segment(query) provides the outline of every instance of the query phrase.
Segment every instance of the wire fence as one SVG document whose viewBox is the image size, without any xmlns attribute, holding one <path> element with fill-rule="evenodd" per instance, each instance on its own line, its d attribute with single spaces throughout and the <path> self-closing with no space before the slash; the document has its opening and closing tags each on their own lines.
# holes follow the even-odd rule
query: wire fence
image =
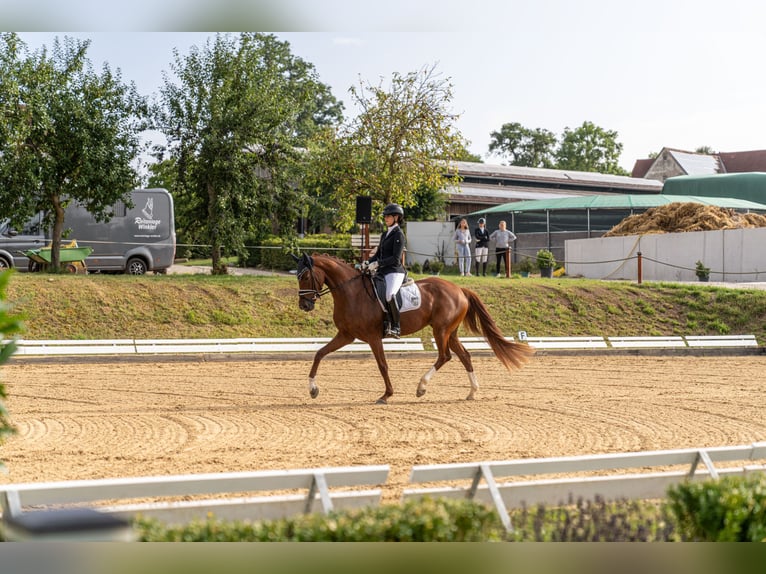
<svg viewBox="0 0 766 574">
<path fill-rule="evenodd" d="M 622 258 L 577 261 L 565 258 L 558 263 L 566 269 L 569 265 L 588 266 L 611 264 L 617 264 L 616 268 L 603 278 L 608 278 L 624 268 L 630 262 L 635 261 L 637 266 L 639 261 L 652 263 L 659 266 L 696 273 L 697 268 L 683 265 L 650 257 L 637 253 Z M 335 253 L 352 251 L 361 253 L 361 248 L 355 245 L 340 247 L 297 245 L 299 252 L 326 252 Z M 428 253 L 406 250 L 409 255 L 425 257 L 431 259 L 453 259 L 457 266 L 459 258 L 467 259 L 469 263 L 476 261 L 475 253 L 464 257 L 457 254 L 447 256 L 443 253 Z M 760 269 L 755 269 L 748 271 L 726 271 L 709 268 L 708 275 L 745 276 L 757 276 L 766 274 L 766 270 Z M 212 245 L 199 243 L 176 243 L 176 251 L 193 249 L 197 250 L 212 249 Z M 244 250 L 275 250 L 284 251 L 288 248 L 283 245 L 245 245 Z M 515 253 L 517 258 L 521 257 L 532 260 L 536 259 L 537 248 L 510 250 Z M 147 245 L 143 242 L 89 241 L 88 244 L 120 245 L 124 246 L 139 245 Z M 496 255 L 495 251 L 490 250 L 486 257 L 490 260 Z M 525 251 L 534 254 L 519 253 Z M 635 245 L 628 252 L 634 251 Z M 547 249 L 545 246 L 539 249 Z M 520 261 L 516 260 L 515 265 Z"/>
</svg>

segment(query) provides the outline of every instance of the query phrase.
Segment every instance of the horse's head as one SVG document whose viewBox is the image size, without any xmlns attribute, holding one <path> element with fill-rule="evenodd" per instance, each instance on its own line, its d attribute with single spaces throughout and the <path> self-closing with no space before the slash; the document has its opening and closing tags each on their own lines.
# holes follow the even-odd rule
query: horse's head
<svg viewBox="0 0 766 574">
<path fill-rule="evenodd" d="M 320 296 L 325 279 L 324 273 L 319 269 L 315 268 L 313 258 L 304 252 L 300 258 L 294 255 L 293 257 L 297 263 L 297 277 L 299 284 L 299 306 L 302 310 L 307 312 L 313 310 L 316 301 Z"/>
</svg>

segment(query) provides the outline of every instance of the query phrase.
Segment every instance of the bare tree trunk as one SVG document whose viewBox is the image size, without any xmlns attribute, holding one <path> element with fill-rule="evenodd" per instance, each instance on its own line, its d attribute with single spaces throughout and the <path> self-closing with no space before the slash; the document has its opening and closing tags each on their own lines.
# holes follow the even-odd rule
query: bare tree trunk
<svg viewBox="0 0 766 574">
<path fill-rule="evenodd" d="M 222 261 L 222 251 L 220 241 L 219 225 L 220 215 L 217 205 L 217 195 L 214 186 L 208 183 L 208 210 L 211 248 L 212 274 L 215 275 L 227 274 L 227 270 Z"/>
</svg>

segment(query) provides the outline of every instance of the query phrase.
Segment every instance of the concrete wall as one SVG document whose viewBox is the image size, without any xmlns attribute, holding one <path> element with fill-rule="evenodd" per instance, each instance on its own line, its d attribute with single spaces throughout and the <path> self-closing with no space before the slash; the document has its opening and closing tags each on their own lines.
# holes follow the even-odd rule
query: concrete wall
<svg viewBox="0 0 766 574">
<path fill-rule="evenodd" d="M 766 228 L 732 230 L 624 236 L 620 237 L 569 240 L 565 242 L 565 267 L 568 275 L 602 279 L 638 280 L 636 253 L 642 253 L 642 279 L 650 281 L 697 281 L 694 269 L 698 259 L 711 269 L 710 281 L 741 282 L 766 281 Z"/>
<path fill-rule="evenodd" d="M 437 258 L 437 254 L 443 254 L 446 265 L 452 265 L 456 263 L 454 242 L 452 238 L 456 224 L 449 222 L 409 222 L 406 224 L 407 252 L 406 260 L 409 265 L 415 262 L 422 264 L 427 260 L 432 261 Z"/>
</svg>

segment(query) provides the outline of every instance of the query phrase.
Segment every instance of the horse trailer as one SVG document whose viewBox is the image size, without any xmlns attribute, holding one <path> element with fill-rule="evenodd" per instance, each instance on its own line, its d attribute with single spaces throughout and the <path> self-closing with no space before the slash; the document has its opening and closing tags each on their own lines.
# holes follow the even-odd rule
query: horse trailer
<svg viewBox="0 0 766 574">
<path fill-rule="evenodd" d="M 175 259 L 176 241 L 173 200 L 169 192 L 164 189 L 134 189 L 130 195 L 132 207 L 121 201 L 113 205 L 111 219 L 100 222 L 82 206 L 73 202 L 65 210 L 64 228 L 67 241 L 76 240 L 79 247 L 92 247 L 92 252 L 85 261 L 88 272 L 119 273 L 141 275 L 151 271 L 155 273 L 165 273 Z M 43 247 L 50 244 L 50 231 L 44 229 L 42 224 L 43 214 L 39 213 L 18 231 L 10 227 L 7 221 L 0 220 L 0 269 L 14 267 L 24 271 L 30 270 L 30 262 L 24 251 Z"/>
</svg>

